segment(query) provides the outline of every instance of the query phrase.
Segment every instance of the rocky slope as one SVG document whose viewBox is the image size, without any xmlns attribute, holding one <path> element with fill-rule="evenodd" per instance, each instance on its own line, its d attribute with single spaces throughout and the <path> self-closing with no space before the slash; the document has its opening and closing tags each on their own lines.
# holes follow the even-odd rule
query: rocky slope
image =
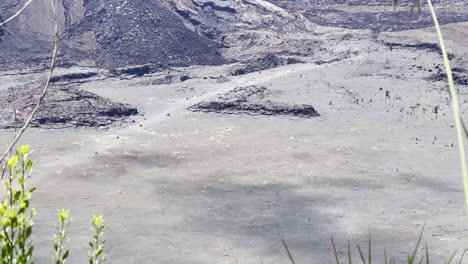
<svg viewBox="0 0 468 264">
<path fill-rule="evenodd" d="M 261 0 L 212 1 L 204 0 L 152 0 L 132 1 L 118 0 L 112 1 L 96 0 L 92 1 L 78 0 L 65 0 L 60 3 L 59 14 L 61 37 L 61 60 L 64 65 L 78 63 L 112 68 L 138 64 L 157 63 L 169 66 L 185 66 L 199 64 L 217 65 L 230 61 L 244 60 L 260 53 L 283 53 L 310 54 L 311 40 L 306 46 L 303 39 L 309 39 L 314 30 L 314 25 L 301 15 L 290 12 L 271 3 Z M 17 19 L 6 26 L 5 33 L 0 42 L 0 63 L 4 64 L 16 65 L 20 62 L 45 62 L 50 52 L 53 20 L 49 2 L 45 0 L 37 0 Z M 6 0 L 0 7 L 0 13 L 6 18 L 21 7 L 22 1 Z"/>
<path fill-rule="evenodd" d="M 195 64 L 219 64 L 225 62 L 218 52 L 217 46 L 207 38 L 187 29 L 177 15 L 163 6 L 159 1 L 126 1 L 122 0 L 110 1 L 103 1 L 66 0 L 60 3 L 60 20 L 62 40 L 62 54 L 67 62 L 79 62 L 86 61 L 91 64 L 113 68 L 122 66 L 156 62 L 168 65 L 185 66 Z M 47 0 L 38 0 L 26 10 L 24 14 L 6 27 L 6 33 L 0 44 L 1 62 L 16 61 L 29 61 L 48 54 L 50 47 L 52 16 Z M 6 17 L 20 7 L 19 1 L 8 0 L 1 7 Z"/>
<path fill-rule="evenodd" d="M 44 100 L 42 105 L 31 124 L 32 127 L 53 128 L 82 127 L 107 127 L 114 125 L 122 124 L 128 121 L 128 117 L 138 114 L 138 110 L 126 104 L 116 103 L 110 100 L 72 86 L 53 85 Z M 0 95 L 4 100 L 0 100 L 0 129 L 22 127 L 25 121 L 29 116 L 35 106 L 37 99 L 40 95 L 42 82 L 34 82 L 28 84 L 10 88 L 6 90 L 0 91 Z"/>
<path fill-rule="evenodd" d="M 429 12 L 425 6 L 425 1 L 423 1 L 423 8 L 421 13 L 416 12 L 412 15 L 408 15 L 414 0 L 400 0 L 400 5 L 394 12 L 392 9 L 392 0 L 336 0 L 332 1 L 322 0 L 297 0 L 293 1 L 283 0 L 266 0 L 290 11 L 302 14 L 309 20 L 319 25 L 348 28 L 353 29 L 371 29 L 377 33 L 384 31 L 397 31 L 428 27 L 432 26 L 432 19 Z M 468 6 L 467 1 L 457 0 L 452 1 L 436 0 L 432 0 L 436 7 L 441 24 L 467 21 L 468 17 L 465 10 Z"/>
<path fill-rule="evenodd" d="M 239 61 L 251 61 L 270 54 L 284 58 L 303 57 L 325 52 L 322 48 L 341 38 L 326 36 L 319 25 L 351 29 L 372 29 L 374 33 L 424 27 L 430 26 L 432 22 L 426 7 L 425 12 L 408 15 L 410 1 L 401 1 L 401 6 L 396 12 L 392 11 L 390 0 L 353 0 L 349 1 L 301 0 L 294 1 L 276 0 L 144 0 L 137 1 L 117 0 L 111 1 L 99 0 L 60 0 L 59 13 L 61 37 L 61 65 L 81 64 L 111 68 L 144 64 L 160 64 L 166 66 L 215 65 Z M 49 0 L 36 0 L 21 16 L 7 26 L 0 42 L 0 65 L 18 68 L 19 64 L 45 63 L 50 55 L 52 18 Z M 441 21 L 445 23 L 468 20 L 465 10 L 468 5 L 465 1 L 435 1 Z M 0 5 L 0 13 L 4 18 L 10 15 L 22 6 L 23 1 L 15 0 L 4 0 Z"/>
<path fill-rule="evenodd" d="M 310 38 L 314 33 L 315 25 L 299 14 L 293 13 L 264 0 L 238 0 L 234 1 L 210 0 L 165 0 L 168 6 L 183 18 L 187 27 L 211 39 L 223 47 L 222 52 L 225 57 L 231 59 L 247 59 L 257 54 L 273 52 L 287 54 L 301 54 L 305 55 L 312 53 L 306 47 L 314 46 Z"/>
</svg>

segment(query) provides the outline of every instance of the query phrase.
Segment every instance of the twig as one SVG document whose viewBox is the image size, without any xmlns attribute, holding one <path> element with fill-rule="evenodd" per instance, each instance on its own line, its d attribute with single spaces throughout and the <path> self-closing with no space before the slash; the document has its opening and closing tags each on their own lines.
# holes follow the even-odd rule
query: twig
<svg viewBox="0 0 468 264">
<path fill-rule="evenodd" d="M 448 81 L 449 89 L 450 94 L 452 99 L 452 108 L 455 121 L 455 125 L 457 133 L 457 136 L 461 166 L 464 184 L 465 200 L 465 205 L 468 211 L 468 168 L 466 162 L 465 152 L 464 145 L 464 125 L 460 114 L 458 98 L 453 79 L 453 75 L 450 64 L 445 44 L 439 23 L 431 0 L 427 0 L 428 4 L 433 20 L 437 33 L 440 46 L 442 53 L 443 59 Z"/>
<path fill-rule="evenodd" d="M 3 22 L 0 23 L 0 26 L 2 26 L 9 22 L 21 14 L 26 8 L 28 6 L 32 3 L 33 0 L 29 0 L 29 1 L 25 3 L 23 7 L 13 15 L 7 19 Z"/>
<path fill-rule="evenodd" d="M 54 44 L 49 72 L 46 82 L 43 88 L 41 96 L 38 99 L 35 107 L 31 113 L 29 117 L 19 132 L 10 144 L 0 159 L 0 164 L 10 152 L 22 136 L 29 126 L 38 110 L 39 110 L 41 104 L 48 90 L 50 83 L 55 67 L 57 57 L 58 53 L 58 26 L 56 6 L 55 0 L 51 0 L 52 7 L 54 16 Z"/>
</svg>

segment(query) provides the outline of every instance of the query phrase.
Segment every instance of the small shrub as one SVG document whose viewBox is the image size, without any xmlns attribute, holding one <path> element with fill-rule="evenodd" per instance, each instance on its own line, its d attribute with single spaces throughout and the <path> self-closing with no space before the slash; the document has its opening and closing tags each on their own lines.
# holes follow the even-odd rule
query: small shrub
<svg viewBox="0 0 468 264">
<path fill-rule="evenodd" d="M 55 235 L 54 242 L 53 247 L 54 245 L 55 254 L 53 258 L 53 264 L 62 264 L 66 263 L 66 261 L 69 255 L 69 250 L 65 248 L 68 242 L 66 234 L 66 228 L 70 225 L 72 221 L 70 217 L 70 210 L 62 209 L 58 211 L 59 224 L 55 226 L 57 231 L 57 235 Z"/>
<path fill-rule="evenodd" d="M 99 216 L 97 217 L 93 217 L 92 222 L 92 229 L 94 233 L 92 241 L 88 244 L 90 245 L 91 249 L 88 254 L 89 254 L 89 263 L 92 264 L 97 264 L 102 263 L 105 261 L 105 257 L 103 254 L 104 247 L 105 241 L 102 240 L 103 233 L 104 227 L 103 223 L 104 221 L 103 216 Z"/>
<path fill-rule="evenodd" d="M 27 144 L 18 148 L 15 154 L 9 157 L 3 167 L 1 178 L 6 177 L 4 185 L 4 197 L 0 204 L 0 264 L 33 264 L 33 260 L 34 246 L 30 240 L 33 233 L 34 217 L 37 213 L 35 209 L 30 208 L 30 203 L 35 187 L 29 187 L 27 183 L 31 175 L 31 171 L 33 164 L 30 148 Z M 70 217 L 70 210 L 62 209 L 58 211 L 58 217 L 59 223 L 55 226 L 57 233 L 54 237 L 53 247 L 55 252 L 53 259 L 53 264 L 65 264 L 71 252 L 67 248 L 68 239 L 65 231 L 72 221 Z M 91 250 L 89 253 L 89 264 L 101 264 L 105 261 L 104 250 L 104 242 L 102 239 L 104 227 L 104 219 L 101 215 L 92 219 L 93 240 L 90 242 Z"/>
<path fill-rule="evenodd" d="M 7 159 L 3 172 L 7 174 L 7 178 L 4 185 L 5 196 L 0 206 L 0 223 L 2 229 L 0 233 L 1 247 L 1 263 L 32 263 L 31 259 L 34 248 L 30 241 L 33 228 L 33 219 L 36 214 L 36 210 L 28 208 L 34 188 L 27 188 L 26 183 L 26 179 L 30 176 L 31 168 L 33 163 L 30 157 L 29 146 L 20 146 L 15 155 Z"/>
</svg>

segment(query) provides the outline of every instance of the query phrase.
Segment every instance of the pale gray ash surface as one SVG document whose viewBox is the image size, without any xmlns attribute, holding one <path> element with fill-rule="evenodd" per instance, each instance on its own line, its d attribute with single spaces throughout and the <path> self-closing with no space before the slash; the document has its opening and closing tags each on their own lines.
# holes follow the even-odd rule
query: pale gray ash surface
<svg viewBox="0 0 468 264">
<path fill-rule="evenodd" d="M 70 263 L 85 263 L 90 235 L 89 222 L 92 215 L 104 214 L 106 221 L 106 254 L 111 264 L 146 263 L 196 264 L 213 263 L 240 264 L 289 263 L 281 240 L 287 242 L 298 263 L 334 263 L 329 239 L 332 234 L 343 257 L 347 239 L 366 250 L 369 225 L 372 233 L 375 263 L 387 252 L 403 262 L 413 247 L 422 226 L 426 224 L 424 238 L 432 254 L 431 263 L 444 263 L 457 248 L 461 253 L 468 243 L 463 189 L 451 104 L 437 38 L 426 7 L 410 16 L 410 0 L 404 1 L 394 12 L 390 0 L 77 0 L 59 0 L 60 57 L 49 93 L 31 127 L 20 141 L 33 146 L 35 165 L 31 181 L 37 187 L 32 204 L 39 212 L 35 221 L 35 264 L 50 263 L 56 208 L 70 208 L 74 222 L 70 228 Z M 0 45 L 0 144 L 6 147 L 31 110 L 46 78 L 52 44 L 52 16 L 49 0 L 34 0 L 24 13 L 6 27 Z M 440 19 L 460 97 L 460 109 L 465 119 L 468 112 L 467 60 L 468 52 L 468 2 L 461 0 L 434 0 Z M 1 0 L 0 14 L 3 19 L 19 9 L 24 0 Z M 353 254 L 354 263 L 360 263 L 359 254 Z"/>
</svg>

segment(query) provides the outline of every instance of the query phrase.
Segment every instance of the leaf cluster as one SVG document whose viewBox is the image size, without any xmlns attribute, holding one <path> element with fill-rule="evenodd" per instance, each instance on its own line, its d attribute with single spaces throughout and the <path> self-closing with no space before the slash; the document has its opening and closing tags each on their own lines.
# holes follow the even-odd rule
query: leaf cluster
<svg viewBox="0 0 468 264">
<path fill-rule="evenodd" d="M 37 213 L 35 209 L 30 208 L 30 203 L 35 187 L 29 187 L 27 183 L 32 171 L 33 162 L 30 157 L 32 152 L 27 144 L 18 147 L 16 153 L 8 158 L 2 168 L 1 175 L 2 180 L 6 175 L 4 186 L 4 196 L 0 203 L 0 264 L 33 264 L 34 245 L 31 241 L 31 237 L 33 233 L 34 218 Z M 72 221 L 70 214 L 70 210 L 60 209 L 58 212 L 58 224 L 55 225 L 56 231 L 53 244 L 54 251 L 53 264 L 65 264 L 70 256 L 68 245 L 69 240 L 66 232 Z M 92 224 L 93 237 L 90 243 L 91 249 L 89 253 L 89 264 L 101 264 L 105 262 L 104 249 L 105 240 L 102 240 L 104 228 L 104 220 L 103 216 L 93 217 L 91 224 Z"/>
</svg>

